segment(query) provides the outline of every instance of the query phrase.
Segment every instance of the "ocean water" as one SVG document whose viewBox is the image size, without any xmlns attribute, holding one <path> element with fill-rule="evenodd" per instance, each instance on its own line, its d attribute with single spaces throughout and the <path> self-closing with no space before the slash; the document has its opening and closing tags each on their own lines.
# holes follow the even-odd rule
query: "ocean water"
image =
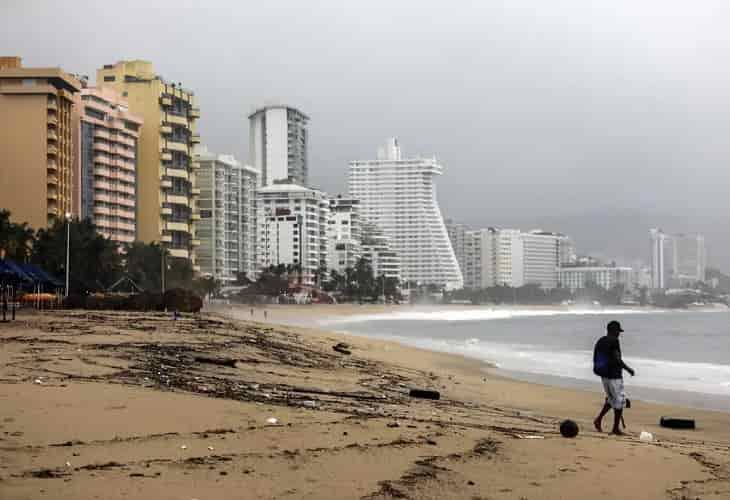
<svg viewBox="0 0 730 500">
<path fill-rule="evenodd" d="M 321 327 L 352 334 L 391 340 L 421 348 L 458 354 L 492 363 L 504 374 L 521 379 L 556 385 L 600 390 L 598 379 L 592 372 L 592 354 L 595 341 L 604 334 L 606 323 L 613 319 L 620 320 L 625 331 L 620 338 L 625 361 L 636 370 L 636 378 L 625 374 L 627 389 L 630 395 L 643 400 L 729 411 L 730 407 L 730 311 L 650 311 L 619 309 L 554 310 L 514 309 L 448 309 L 443 310 L 415 310 L 386 314 L 364 315 L 320 322 Z"/>
</svg>

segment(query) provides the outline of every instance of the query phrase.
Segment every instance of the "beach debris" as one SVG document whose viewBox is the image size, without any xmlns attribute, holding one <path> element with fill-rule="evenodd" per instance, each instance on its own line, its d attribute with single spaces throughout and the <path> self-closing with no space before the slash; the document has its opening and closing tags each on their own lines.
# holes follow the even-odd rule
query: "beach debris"
<svg viewBox="0 0 730 500">
<path fill-rule="evenodd" d="M 188 448 L 187 445 L 183 445 L 185 444 L 181 445 L 180 449 L 185 450 Z"/>
<path fill-rule="evenodd" d="M 400 427 L 400 423 L 398 421 L 394 421 L 387 424 L 387 427 L 392 428 L 396 428 Z"/>
<path fill-rule="evenodd" d="M 214 451 L 214 447 L 213 446 L 209 446 L 206 448 L 210 451 Z"/>
<path fill-rule="evenodd" d="M 309 408 L 316 408 L 317 404 L 316 405 L 316 401 L 310 400 L 306 400 L 302 402 L 302 404 L 303 406 Z"/>
<path fill-rule="evenodd" d="M 235 368 L 237 359 L 231 358 L 214 358 L 202 356 L 195 356 L 194 361 L 198 363 L 218 365 L 219 366 L 223 366 Z"/>
<path fill-rule="evenodd" d="M 577 436 L 579 432 L 579 428 L 576 422 L 569 419 L 565 419 L 560 425 L 560 432 L 563 437 L 569 438 L 573 438 Z"/>
<path fill-rule="evenodd" d="M 271 425 L 275 425 L 278 423 L 278 419 L 274 418 L 275 417 L 271 417 L 267 419 L 266 422 Z"/>
<path fill-rule="evenodd" d="M 660 425 L 663 427 L 677 429 L 695 429 L 695 420 L 693 419 L 680 418 L 666 417 L 661 417 L 660 421 Z"/>
<path fill-rule="evenodd" d="M 654 439 L 652 434 L 648 432 L 644 431 L 642 431 L 639 436 L 639 440 L 644 443 L 651 443 Z"/>
<path fill-rule="evenodd" d="M 65 464 L 66 467 L 70 467 L 73 465 L 68 461 L 66 461 Z"/>
<path fill-rule="evenodd" d="M 36 378 L 34 381 L 34 383 L 39 384 L 39 385 L 43 383 L 44 382 L 40 379 L 42 378 Z"/>
<path fill-rule="evenodd" d="M 515 436 L 519 439 L 544 439 L 544 436 L 540 435 L 531 435 L 515 434 Z"/>
<path fill-rule="evenodd" d="M 435 400 L 440 400 L 440 394 L 438 391 L 422 389 L 411 389 L 409 393 L 409 397 L 417 398 Z"/>
<path fill-rule="evenodd" d="M 333 350 L 342 354 L 349 355 L 351 354 L 350 346 L 345 343 L 341 342 L 339 343 L 338 343 L 332 347 Z"/>
</svg>

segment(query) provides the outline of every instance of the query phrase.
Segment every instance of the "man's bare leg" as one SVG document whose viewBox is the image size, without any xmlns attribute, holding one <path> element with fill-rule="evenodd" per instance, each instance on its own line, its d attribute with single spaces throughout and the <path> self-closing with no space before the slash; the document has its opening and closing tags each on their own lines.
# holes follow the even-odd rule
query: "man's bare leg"
<svg viewBox="0 0 730 500">
<path fill-rule="evenodd" d="M 622 410 L 616 410 L 615 408 L 614 413 L 614 423 L 613 428 L 611 434 L 618 435 L 624 435 L 624 434 L 621 430 L 619 425 L 621 421 L 622 414 Z"/>
<path fill-rule="evenodd" d="M 602 432 L 602 420 L 605 415 L 610 411 L 611 407 L 609 403 L 605 402 L 603 407 L 596 419 L 594 421 L 594 425 L 595 429 L 599 432 Z"/>
</svg>

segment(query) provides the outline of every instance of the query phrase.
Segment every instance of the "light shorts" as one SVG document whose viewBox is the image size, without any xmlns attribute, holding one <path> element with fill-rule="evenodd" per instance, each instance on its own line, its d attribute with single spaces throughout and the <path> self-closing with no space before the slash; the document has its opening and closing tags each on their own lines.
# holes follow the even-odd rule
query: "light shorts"
<svg viewBox="0 0 730 500">
<path fill-rule="evenodd" d="M 623 410 L 626 403 L 626 398 L 624 390 L 624 382 L 622 378 L 615 379 L 601 378 L 606 396 L 606 400 L 614 410 Z"/>
</svg>

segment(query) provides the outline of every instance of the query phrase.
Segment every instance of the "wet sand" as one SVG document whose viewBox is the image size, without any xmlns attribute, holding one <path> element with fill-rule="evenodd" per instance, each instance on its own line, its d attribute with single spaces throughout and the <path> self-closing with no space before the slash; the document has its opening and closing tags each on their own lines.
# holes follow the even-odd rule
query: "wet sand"
<svg viewBox="0 0 730 500">
<path fill-rule="evenodd" d="M 619 438 L 593 432 L 590 423 L 601 402 L 600 395 L 503 379 L 477 361 L 400 346 L 396 344 L 262 322 L 263 310 L 250 321 L 233 320 L 216 313 L 185 317 L 177 322 L 162 314 L 81 312 L 22 315 L 20 322 L 0 324 L 0 499 L 63 499 L 374 498 L 582 499 L 587 498 L 730 498 L 730 435 L 728 414 L 690 411 L 701 427 L 694 431 L 672 431 L 656 426 L 660 415 L 687 415 L 689 410 L 637 403 L 627 412 L 628 436 Z M 270 323 L 322 312 L 316 308 L 267 308 Z M 563 439 L 557 431 L 560 420 L 573 417 L 582 429 L 577 439 Z M 409 398 L 408 389 L 415 387 L 441 391 L 439 402 Z M 650 445 L 637 441 L 639 430 L 653 432 L 658 440 Z M 348 342 L 349 355 L 331 349 L 337 342 Z"/>
</svg>

